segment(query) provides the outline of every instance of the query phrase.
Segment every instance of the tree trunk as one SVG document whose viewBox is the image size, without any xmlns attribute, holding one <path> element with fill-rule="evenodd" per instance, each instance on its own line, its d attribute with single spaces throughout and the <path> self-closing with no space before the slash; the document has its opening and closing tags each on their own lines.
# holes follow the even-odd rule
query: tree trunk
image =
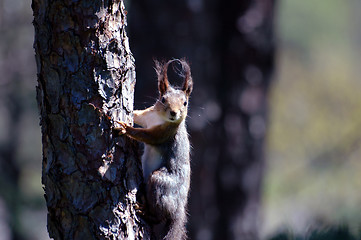
<svg viewBox="0 0 361 240">
<path fill-rule="evenodd" d="M 216 223 L 218 227 L 215 233 L 217 239 L 231 239 L 254 240 L 259 239 L 259 232 L 261 223 L 260 210 L 262 195 L 262 183 L 264 172 L 264 146 L 268 123 L 268 92 L 274 67 L 273 15 L 274 9 L 274 0 L 258 0 L 256 1 L 233 1 L 228 5 L 220 4 L 220 12 L 222 16 L 221 27 L 222 31 L 219 40 L 221 44 L 220 53 L 221 75 L 226 81 L 218 83 L 218 97 L 222 111 L 221 119 L 216 123 L 223 127 L 216 134 L 223 142 L 217 143 L 220 156 L 216 166 L 216 192 L 219 217 Z M 237 42 L 237 47 L 233 45 Z"/>
<path fill-rule="evenodd" d="M 142 82 L 137 86 L 136 99 L 142 99 L 135 105 L 141 105 L 151 93 L 147 92 L 147 83 L 156 83 L 148 62 L 151 57 L 187 57 L 191 63 L 195 86 L 191 101 L 189 124 L 193 148 L 192 159 L 192 176 L 189 215 L 190 239 L 250 239 L 255 240 L 259 238 L 260 210 L 264 161 L 264 142 L 267 130 L 267 101 L 274 63 L 273 14 L 275 7 L 275 0 L 232 0 L 186 1 L 170 0 L 159 4 L 159 0 L 139 0 L 132 2 L 130 16 L 130 33 L 132 46 L 137 62 L 137 73 Z"/>
<path fill-rule="evenodd" d="M 123 0 L 94 1 L 88 0 L 74 1 L 50 0 L 33 0 L 32 5 L 34 16 L 36 61 L 38 75 L 37 98 L 41 116 L 40 122 L 42 131 L 43 155 L 42 181 L 45 191 L 45 197 L 48 209 L 48 229 L 50 237 L 57 239 L 140 239 L 147 238 L 148 230 L 136 216 L 134 206 L 138 187 L 142 180 L 141 169 L 136 145 L 128 139 L 121 137 L 116 139 L 112 134 L 112 126 L 115 120 L 131 122 L 132 118 L 135 77 L 134 60 L 130 51 L 125 31 L 126 19 Z"/>
</svg>

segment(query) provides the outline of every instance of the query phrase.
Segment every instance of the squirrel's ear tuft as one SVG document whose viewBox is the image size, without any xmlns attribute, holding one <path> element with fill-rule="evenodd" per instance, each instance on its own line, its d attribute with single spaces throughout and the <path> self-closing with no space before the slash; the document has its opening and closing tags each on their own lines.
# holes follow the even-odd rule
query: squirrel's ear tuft
<svg viewBox="0 0 361 240">
<path fill-rule="evenodd" d="M 182 66 L 184 77 L 184 82 L 182 90 L 186 93 L 186 94 L 188 97 L 191 93 L 193 89 L 193 81 L 192 79 L 190 67 L 186 60 L 182 59 L 181 58 L 180 62 Z"/>
<path fill-rule="evenodd" d="M 167 73 L 169 62 L 165 63 L 165 64 L 160 62 L 156 60 L 154 60 L 155 64 L 155 70 L 157 74 L 158 80 L 158 88 L 161 96 L 168 90 L 169 86 L 168 78 Z"/>
</svg>

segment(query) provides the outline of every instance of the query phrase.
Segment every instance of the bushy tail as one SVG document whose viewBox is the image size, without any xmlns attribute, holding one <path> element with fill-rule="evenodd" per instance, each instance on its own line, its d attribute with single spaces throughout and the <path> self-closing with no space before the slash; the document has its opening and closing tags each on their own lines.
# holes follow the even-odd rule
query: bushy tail
<svg viewBox="0 0 361 240">
<path fill-rule="evenodd" d="M 185 226 L 185 221 L 180 219 L 178 219 L 169 223 L 168 233 L 167 234 L 164 238 L 164 240 L 186 240 L 187 238 L 187 234 Z"/>
<path fill-rule="evenodd" d="M 177 220 L 168 220 L 167 222 L 163 222 L 155 225 L 153 225 L 153 234 L 152 240 L 186 240 L 187 238 L 186 230 L 184 221 L 180 219 L 175 219 Z"/>
</svg>

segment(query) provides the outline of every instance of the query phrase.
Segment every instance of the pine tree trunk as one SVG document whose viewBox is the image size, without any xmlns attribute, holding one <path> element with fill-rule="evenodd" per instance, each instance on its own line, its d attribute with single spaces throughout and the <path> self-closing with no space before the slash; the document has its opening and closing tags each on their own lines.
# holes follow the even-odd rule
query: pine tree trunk
<svg viewBox="0 0 361 240">
<path fill-rule="evenodd" d="M 99 1 L 83 0 L 79 1 L 45 0 L 33 0 L 32 7 L 34 12 L 35 46 L 38 77 L 37 98 L 41 116 L 40 122 L 42 131 L 43 155 L 42 181 L 45 189 L 45 197 L 48 209 L 48 229 L 50 237 L 57 239 L 140 239 L 147 238 L 147 228 L 136 218 L 134 207 L 137 189 L 142 179 L 139 158 L 135 144 L 126 138 L 112 136 L 112 126 L 115 120 L 132 121 L 131 114 L 133 110 L 133 96 L 135 81 L 134 60 L 130 51 L 125 31 L 126 19 L 123 1 L 119 0 Z"/>
</svg>

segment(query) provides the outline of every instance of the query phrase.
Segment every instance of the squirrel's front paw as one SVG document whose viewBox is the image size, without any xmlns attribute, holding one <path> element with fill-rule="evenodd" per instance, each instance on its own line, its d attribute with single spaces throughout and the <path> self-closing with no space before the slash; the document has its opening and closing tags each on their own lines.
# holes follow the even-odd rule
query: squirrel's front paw
<svg viewBox="0 0 361 240">
<path fill-rule="evenodd" d="M 145 205 L 139 202 L 136 202 L 134 207 L 136 211 L 137 214 L 141 215 L 145 215 Z"/>
<path fill-rule="evenodd" d="M 117 134 L 121 135 L 126 134 L 127 131 L 126 130 L 128 126 L 125 122 L 116 121 L 119 125 L 119 127 L 115 127 L 114 130 Z"/>
</svg>

